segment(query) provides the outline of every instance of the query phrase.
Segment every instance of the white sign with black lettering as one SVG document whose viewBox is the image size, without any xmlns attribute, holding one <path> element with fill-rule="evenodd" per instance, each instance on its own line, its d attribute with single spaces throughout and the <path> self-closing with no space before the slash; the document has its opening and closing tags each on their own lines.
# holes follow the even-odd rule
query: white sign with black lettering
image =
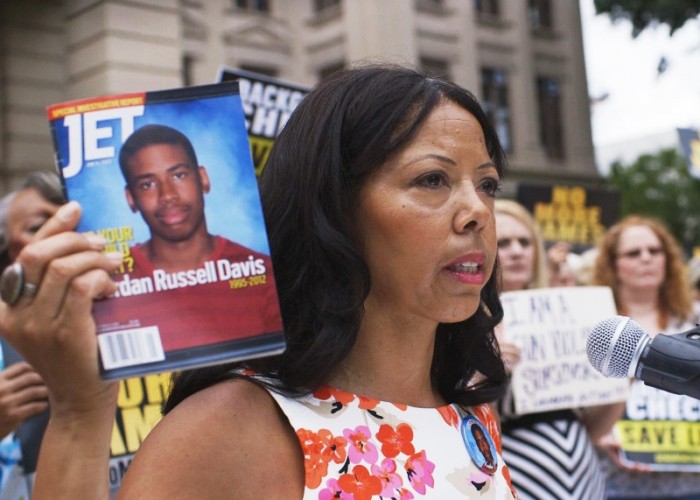
<svg viewBox="0 0 700 500">
<path fill-rule="evenodd" d="M 512 387 L 516 412 L 522 414 L 566 408 L 572 408 L 616 402 L 625 400 L 629 390 L 630 380 L 604 377 L 590 365 L 586 351 L 586 339 L 598 322 L 617 314 L 612 292 L 608 287 L 581 286 L 577 287 L 547 288 L 502 293 L 501 298 L 504 310 L 504 339 L 520 347 L 520 360 L 512 370 Z"/>
</svg>

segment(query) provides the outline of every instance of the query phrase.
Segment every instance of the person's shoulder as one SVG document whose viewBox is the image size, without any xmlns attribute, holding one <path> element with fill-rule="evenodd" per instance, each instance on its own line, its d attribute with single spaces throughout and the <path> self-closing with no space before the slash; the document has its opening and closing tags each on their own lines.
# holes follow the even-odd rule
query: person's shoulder
<svg viewBox="0 0 700 500">
<path fill-rule="evenodd" d="M 291 491 L 298 491 L 300 497 L 304 484 L 303 458 L 297 437 L 286 418 L 269 392 L 257 384 L 245 379 L 235 379 L 216 384 L 191 395 L 164 417 L 143 443 L 132 464 L 123 486 L 123 493 L 135 495 L 157 488 L 162 497 L 191 493 L 195 496 L 226 496 L 235 490 L 237 498 L 255 498 L 262 491 L 272 490 L 272 498 L 288 498 Z M 270 484 L 269 477 L 275 477 L 275 484 Z"/>
<path fill-rule="evenodd" d="M 178 412 L 187 413 L 189 419 L 195 412 L 216 413 L 221 413 L 224 418 L 238 418 L 247 416 L 246 411 L 254 414 L 265 413 L 274 413 L 278 408 L 273 398 L 261 384 L 245 377 L 241 377 L 221 382 L 194 393 L 173 409 L 173 413 Z M 232 414 L 233 408 L 237 411 Z"/>
</svg>

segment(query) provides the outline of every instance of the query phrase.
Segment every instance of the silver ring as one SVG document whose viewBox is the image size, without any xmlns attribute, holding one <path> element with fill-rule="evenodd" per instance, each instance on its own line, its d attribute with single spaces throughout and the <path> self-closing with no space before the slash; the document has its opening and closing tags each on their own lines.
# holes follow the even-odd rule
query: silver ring
<svg viewBox="0 0 700 500">
<path fill-rule="evenodd" d="M 13 263 L 5 269 L 0 277 L 0 298 L 9 305 L 13 305 L 22 297 L 26 297 L 30 298 L 35 296 L 39 287 L 35 284 L 25 282 L 23 267 L 18 263 Z"/>
<path fill-rule="evenodd" d="M 31 298 L 35 296 L 37 292 L 38 288 L 38 286 L 34 284 L 30 283 L 24 283 L 21 294 L 21 296 Z"/>
</svg>

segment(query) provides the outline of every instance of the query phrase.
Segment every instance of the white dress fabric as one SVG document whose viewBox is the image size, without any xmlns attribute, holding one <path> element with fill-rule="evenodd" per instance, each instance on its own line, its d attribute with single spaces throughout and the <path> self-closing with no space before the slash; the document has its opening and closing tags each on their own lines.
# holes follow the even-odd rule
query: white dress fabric
<svg viewBox="0 0 700 500">
<path fill-rule="evenodd" d="M 478 499 L 507 499 L 515 497 L 511 489 L 508 472 L 500 456 L 500 444 L 496 422 L 487 404 L 465 409 L 455 405 L 433 408 L 420 408 L 374 400 L 327 387 L 324 387 L 303 398 L 292 398 L 270 391 L 297 434 L 304 454 L 306 475 L 304 499 L 412 499 L 422 498 L 445 499 L 459 498 Z M 487 430 L 498 452 L 496 471 L 491 474 L 483 472 L 471 458 L 461 434 L 461 422 L 468 415 L 476 417 Z"/>
</svg>

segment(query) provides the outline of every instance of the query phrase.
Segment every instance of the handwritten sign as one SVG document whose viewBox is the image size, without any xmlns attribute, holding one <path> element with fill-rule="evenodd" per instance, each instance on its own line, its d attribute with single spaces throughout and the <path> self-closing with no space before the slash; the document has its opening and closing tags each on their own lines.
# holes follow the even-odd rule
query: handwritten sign
<svg viewBox="0 0 700 500">
<path fill-rule="evenodd" d="M 590 364 L 586 352 L 586 342 L 589 334 L 599 321 L 617 314 L 611 290 L 606 287 L 575 287 L 549 288 L 509 292 L 503 293 L 501 297 L 505 313 L 503 322 L 505 339 L 520 347 L 521 361 L 514 367 L 512 375 L 512 389 L 517 413 L 522 414 L 565 408 L 579 407 L 616 402 L 625 400 L 629 389 L 629 380 L 602 377 Z"/>
</svg>

